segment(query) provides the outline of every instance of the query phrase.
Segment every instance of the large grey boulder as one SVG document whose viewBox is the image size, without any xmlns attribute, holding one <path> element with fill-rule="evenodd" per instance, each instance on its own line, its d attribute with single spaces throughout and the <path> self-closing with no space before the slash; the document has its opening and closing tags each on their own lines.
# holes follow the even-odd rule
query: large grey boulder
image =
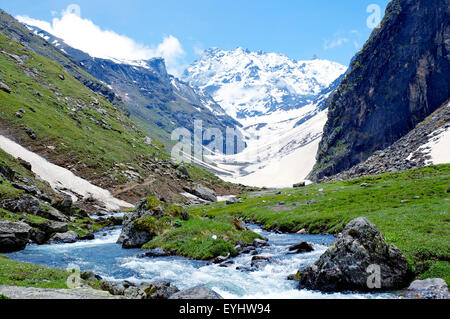
<svg viewBox="0 0 450 319">
<path fill-rule="evenodd" d="M 126 298 L 131 299 L 140 300 L 147 299 L 147 295 L 146 294 L 142 289 L 132 286 L 131 286 L 127 288 L 126 288 L 123 294 Z"/>
<path fill-rule="evenodd" d="M 221 296 L 212 290 L 204 286 L 198 286 L 193 288 L 178 292 L 169 297 L 169 299 L 198 299 L 196 300 L 204 299 L 202 300 L 211 299 L 223 299 Z"/>
<path fill-rule="evenodd" d="M 123 227 L 117 243 L 122 244 L 122 247 L 126 249 L 140 248 L 146 243 L 150 241 L 154 237 L 146 231 L 141 230 L 136 227 L 135 223 L 138 219 L 147 217 L 152 215 L 149 213 L 134 212 L 124 216 L 123 222 Z"/>
<path fill-rule="evenodd" d="M 162 207 L 157 206 L 147 210 L 148 199 L 143 199 L 135 206 L 135 211 L 124 216 L 123 221 L 123 228 L 118 240 L 117 243 L 122 244 L 122 247 L 127 249 L 136 248 L 140 248 L 146 243 L 150 241 L 157 234 L 152 234 L 147 230 L 143 230 L 136 226 L 136 222 L 140 219 L 149 217 L 154 216 L 158 216 L 162 214 Z"/>
<path fill-rule="evenodd" d="M 334 244 L 322 255 L 318 261 L 301 272 L 300 288 L 330 292 L 335 291 L 364 291 L 400 289 L 406 287 L 412 279 L 413 275 L 407 260 L 395 246 L 387 243 L 378 229 L 365 218 L 358 218 L 348 223 L 343 232 L 338 237 Z"/>
<path fill-rule="evenodd" d="M 217 197 L 216 193 L 212 190 L 202 185 L 198 184 L 197 184 L 192 187 L 192 188 L 188 190 L 188 192 L 204 200 L 212 202 L 217 202 Z"/>
<path fill-rule="evenodd" d="M 172 286 L 170 282 L 165 280 L 158 280 L 160 281 L 156 281 L 149 283 L 145 283 L 141 284 L 140 288 L 144 290 L 148 299 L 158 299 L 160 300 L 165 299 L 169 299 L 169 297 L 180 291 L 176 286 Z"/>
<path fill-rule="evenodd" d="M 79 238 L 78 234 L 76 232 L 72 231 L 67 231 L 69 232 L 62 233 L 58 233 L 53 236 L 50 240 L 50 243 L 75 243 Z"/>
<path fill-rule="evenodd" d="M 0 253 L 6 253 L 23 250 L 26 246 L 29 240 L 31 228 L 30 226 L 24 223 L 20 222 L 13 222 L 0 220 Z"/>
<path fill-rule="evenodd" d="M 403 297 L 409 299 L 450 299 L 450 294 L 448 290 L 448 285 L 443 279 L 439 278 L 432 278 L 434 279 L 419 280 L 413 281 L 407 290 L 402 294 Z"/>
<path fill-rule="evenodd" d="M 46 221 L 38 226 L 41 231 L 44 231 L 47 235 L 51 235 L 55 233 L 63 233 L 68 232 L 68 224 L 63 222 L 51 221 Z"/>
</svg>

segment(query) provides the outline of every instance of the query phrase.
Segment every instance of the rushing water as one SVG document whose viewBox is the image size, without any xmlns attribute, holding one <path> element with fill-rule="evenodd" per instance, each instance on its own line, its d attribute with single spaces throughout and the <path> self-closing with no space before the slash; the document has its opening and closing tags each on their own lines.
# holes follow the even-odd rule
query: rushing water
<svg viewBox="0 0 450 319">
<path fill-rule="evenodd" d="M 72 244 L 45 245 L 41 246 L 33 245 L 27 247 L 24 251 L 14 253 L 7 255 L 12 259 L 66 269 L 69 264 L 78 264 L 82 270 L 91 270 L 109 280 L 127 280 L 138 283 L 142 281 L 149 281 L 163 279 L 168 280 L 181 289 L 189 288 L 201 284 L 213 289 L 225 298 L 286 299 L 331 298 L 395 298 L 394 294 L 324 294 L 317 292 L 296 289 L 296 283 L 286 280 L 287 276 L 296 272 L 301 267 L 312 264 L 334 241 L 333 236 L 286 234 L 277 234 L 265 231 L 254 225 L 250 225 L 251 229 L 269 239 L 270 246 L 261 249 L 259 255 L 273 257 L 273 262 L 256 271 L 245 271 L 235 270 L 239 266 L 249 268 L 252 256 L 248 255 L 239 256 L 233 259 L 235 264 L 228 268 L 224 268 L 217 265 L 209 265 L 205 262 L 191 260 L 179 257 L 138 258 L 139 250 L 124 250 L 116 242 L 120 233 L 120 228 L 97 234 L 96 239 L 92 241 L 85 241 Z M 303 241 L 313 242 L 314 252 L 303 254 L 287 254 L 288 247 Z"/>
</svg>

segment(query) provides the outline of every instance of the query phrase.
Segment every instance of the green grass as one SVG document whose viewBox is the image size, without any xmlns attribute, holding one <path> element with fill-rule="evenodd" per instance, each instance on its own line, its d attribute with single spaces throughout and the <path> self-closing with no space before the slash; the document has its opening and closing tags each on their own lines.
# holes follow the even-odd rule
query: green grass
<svg viewBox="0 0 450 319">
<path fill-rule="evenodd" d="M 0 285 L 13 286 L 43 288 L 67 289 L 66 281 L 69 275 L 67 271 L 36 265 L 15 261 L 12 260 L 0 255 Z"/>
<path fill-rule="evenodd" d="M 396 245 L 405 255 L 417 273 L 430 274 L 437 272 L 444 272 L 443 276 L 448 282 L 448 262 L 450 258 L 450 218 L 449 213 L 450 201 L 450 165 L 440 165 L 396 173 L 384 174 L 378 176 L 324 184 L 314 184 L 301 189 L 285 190 L 277 196 L 275 191 L 242 195 L 243 203 L 225 206 L 221 203 L 191 208 L 190 213 L 198 216 L 214 218 L 225 216 L 241 217 L 259 223 L 270 229 L 277 229 L 288 232 L 295 232 L 303 228 L 312 233 L 330 233 L 335 234 L 341 231 L 350 220 L 362 216 L 367 217 L 381 230 L 388 242 Z M 368 183 L 370 187 L 361 187 L 361 183 Z"/>
<path fill-rule="evenodd" d="M 236 255 L 236 251 L 233 246 L 239 241 L 251 243 L 255 238 L 261 238 L 259 235 L 250 231 L 239 231 L 233 226 L 232 219 L 227 218 L 205 219 L 197 217 L 193 217 L 187 221 L 182 221 L 178 220 L 178 227 L 173 228 L 163 234 L 156 237 L 142 248 L 149 249 L 159 247 L 164 249 L 168 253 L 200 260 L 205 260 L 220 256 L 226 256 L 227 254 Z M 217 236 L 216 240 L 212 236 Z"/>
<path fill-rule="evenodd" d="M 80 162 L 86 164 L 88 168 L 98 173 L 105 173 L 117 163 L 128 163 L 143 171 L 140 165 L 141 156 L 147 157 L 154 154 L 158 157 L 164 159 L 168 158 L 167 153 L 145 144 L 144 138 L 145 134 L 129 119 L 110 103 L 87 88 L 65 72 L 61 66 L 46 59 L 34 53 L 15 42 L 0 34 L 0 48 L 11 54 L 30 57 L 23 58 L 24 64 L 20 64 L 4 54 L 0 54 L 0 81 L 5 82 L 13 91 L 10 95 L 0 90 L 0 116 L 2 124 L 24 131 L 26 127 L 35 130 L 37 138 L 36 143 L 43 147 L 51 146 L 55 148 L 53 155 L 57 157 L 64 158 L 72 163 Z M 103 120 L 114 129 L 112 130 L 105 129 L 96 122 Z M 25 110 L 24 118 L 19 118 L 14 114 L 21 109 Z M 64 82 L 59 77 L 60 73 L 65 76 Z M 95 100 L 99 101 L 99 105 L 93 105 Z M 102 113 L 101 109 L 106 110 L 106 115 Z M 26 75 L 32 71 L 34 76 Z"/>
</svg>

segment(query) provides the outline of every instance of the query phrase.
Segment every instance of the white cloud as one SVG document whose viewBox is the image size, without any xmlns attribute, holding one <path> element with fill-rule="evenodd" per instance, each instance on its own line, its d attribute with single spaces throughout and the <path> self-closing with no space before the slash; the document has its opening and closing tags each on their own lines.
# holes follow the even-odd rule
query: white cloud
<svg viewBox="0 0 450 319">
<path fill-rule="evenodd" d="M 93 21 L 81 17 L 81 8 L 77 5 L 69 5 L 66 9 L 61 12 L 61 17 L 54 17 L 51 23 L 46 21 L 38 20 L 25 16 L 16 16 L 19 21 L 42 29 L 62 39 L 69 45 L 85 52 L 94 57 L 112 59 L 124 60 L 128 61 L 149 59 L 155 57 L 162 57 L 165 59 L 169 72 L 176 75 L 183 69 L 182 60 L 185 54 L 182 46 L 178 39 L 172 35 L 164 36 L 160 44 L 153 46 L 149 46 L 141 44 L 126 36 L 118 34 L 110 30 L 105 30 L 98 26 Z"/>
<path fill-rule="evenodd" d="M 348 42 L 349 42 L 349 39 L 347 38 L 338 38 L 330 41 L 329 40 L 325 40 L 324 49 L 327 50 L 342 46 L 343 45 Z"/>
</svg>

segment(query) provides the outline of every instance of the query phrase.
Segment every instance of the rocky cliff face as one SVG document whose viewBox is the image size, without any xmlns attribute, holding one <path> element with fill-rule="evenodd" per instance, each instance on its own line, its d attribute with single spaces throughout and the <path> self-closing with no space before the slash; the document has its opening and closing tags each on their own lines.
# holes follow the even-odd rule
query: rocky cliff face
<svg viewBox="0 0 450 319">
<path fill-rule="evenodd" d="M 386 148 L 410 131 L 445 102 L 450 94 L 450 0 L 394 0 L 389 4 L 380 28 L 375 30 L 364 47 L 352 61 L 351 69 L 329 101 L 329 115 L 317 156 L 318 161 L 310 177 L 316 179 L 333 175 L 349 168 L 365 160 L 375 152 Z"/>
<path fill-rule="evenodd" d="M 123 100 L 127 107 L 128 115 L 144 129 L 150 136 L 163 142 L 166 146 L 170 146 L 170 134 L 178 127 L 186 128 L 192 133 L 194 129 L 194 120 L 201 120 L 204 128 L 218 128 L 225 136 L 226 128 L 236 128 L 241 125 L 229 116 L 225 112 L 206 91 L 194 87 L 168 74 L 164 59 L 158 58 L 136 61 L 129 61 L 95 58 L 84 52 L 70 46 L 61 39 L 34 26 L 26 26 L 35 34 L 46 40 L 47 44 L 65 53 L 73 59 L 92 76 L 104 83 L 106 87 Z"/>
</svg>

